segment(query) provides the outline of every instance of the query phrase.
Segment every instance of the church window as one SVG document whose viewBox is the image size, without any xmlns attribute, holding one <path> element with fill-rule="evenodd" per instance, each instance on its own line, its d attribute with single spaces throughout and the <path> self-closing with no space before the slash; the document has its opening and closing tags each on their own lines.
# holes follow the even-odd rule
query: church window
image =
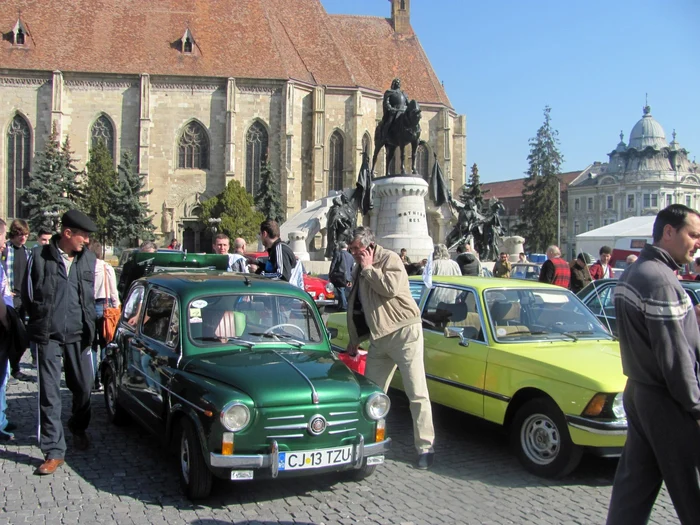
<svg viewBox="0 0 700 525">
<path fill-rule="evenodd" d="M 427 182 L 430 178 L 429 167 L 429 154 L 428 149 L 426 145 L 421 143 L 418 147 L 416 151 L 416 160 L 415 165 L 419 175 L 421 175 Z"/>
<path fill-rule="evenodd" d="M 183 47 L 184 53 L 192 53 L 192 41 L 189 37 L 184 40 L 184 44 Z"/>
<path fill-rule="evenodd" d="M 343 189 L 343 139 L 339 132 L 335 131 L 331 136 L 330 141 L 329 182 L 329 190 L 337 190 L 339 191 Z"/>
<path fill-rule="evenodd" d="M 371 158 L 373 151 L 372 153 L 371 146 L 371 141 L 370 137 L 368 133 L 365 133 L 362 139 L 362 151 L 367 153 L 367 155 Z"/>
<path fill-rule="evenodd" d="M 8 132 L 8 149 L 7 153 L 8 165 L 8 193 L 7 212 L 9 218 L 24 217 L 25 213 L 21 201 L 18 190 L 25 188 L 29 185 L 30 159 L 30 130 L 29 125 L 25 119 L 20 115 L 16 115 L 10 125 Z"/>
<path fill-rule="evenodd" d="M 406 9 L 406 5 L 405 0 L 401 0 L 400 3 L 400 8 L 401 10 L 405 10 Z"/>
<path fill-rule="evenodd" d="M 202 125 L 196 122 L 190 122 L 185 128 L 179 140 L 179 146 L 178 169 L 209 169 L 209 141 L 205 130 Z"/>
<path fill-rule="evenodd" d="M 25 43 L 25 36 L 24 32 L 21 27 L 17 31 L 15 39 L 15 44 L 18 45 L 24 45 Z"/>
<path fill-rule="evenodd" d="M 261 168 L 266 160 L 268 152 L 268 134 L 266 129 L 262 123 L 257 121 L 249 128 L 246 139 L 246 189 L 250 194 L 255 195 L 259 190 Z"/>
<path fill-rule="evenodd" d="M 91 148 L 95 148 L 100 142 L 103 142 L 112 158 L 114 158 L 114 140 L 115 134 L 113 125 L 106 115 L 101 115 L 94 123 L 91 130 Z"/>
</svg>

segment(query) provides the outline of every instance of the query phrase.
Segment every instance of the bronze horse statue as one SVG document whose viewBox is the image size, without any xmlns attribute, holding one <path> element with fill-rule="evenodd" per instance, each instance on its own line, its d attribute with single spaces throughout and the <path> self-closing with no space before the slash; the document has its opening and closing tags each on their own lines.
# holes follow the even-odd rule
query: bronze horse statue
<svg viewBox="0 0 700 525">
<path fill-rule="evenodd" d="M 400 148 L 401 160 L 401 174 L 406 175 L 404 164 L 405 160 L 404 148 L 407 144 L 411 144 L 411 173 L 416 176 L 416 152 L 419 142 L 421 130 L 420 126 L 421 112 L 420 106 L 415 100 L 411 100 L 408 104 L 405 111 L 396 117 L 385 136 L 382 136 L 382 123 L 377 125 L 374 136 L 374 151 L 371 170 L 373 175 L 378 155 L 382 147 L 386 147 L 386 176 L 389 175 L 390 167 L 395 155 L 396 148 Z"/>
</svg>

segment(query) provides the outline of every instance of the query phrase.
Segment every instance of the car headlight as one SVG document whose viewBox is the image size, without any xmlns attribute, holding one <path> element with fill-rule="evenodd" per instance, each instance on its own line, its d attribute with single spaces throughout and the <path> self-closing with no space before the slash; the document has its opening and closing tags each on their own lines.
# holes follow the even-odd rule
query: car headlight
<svg viewBox="0 0 700 525">
<path fill-rule="evenodd" d="M 378 420 L 384 418 L 390 409 L 390 400 L 388 396 L 383 393 L 377 392 L 370 395 L 366 403 L 366 412 L 368 417 L 373 420 Z"/>
<path fill-rule="evenodd" d="M 250 421 L 250 412 L 247 406 L 239 402 L 231 402 L 225 406 L 220 415 L 220 420 L 223 426 L 228 430 L 234 432 L 240 431 L 247 426 Z"/>
<path fill-rule="evenodd" d="M 623 403 L 623 393 L 618 393 L 614 398 L 612 405 L 612 411 L 616 418 L 621 419 L 626 418 L 626 414 Z"/>
<path fill-rule="evenodd" d="M 335 287 L 334 289 L 334 285 L 330 282 L 327 282 L 325 286 L 325 289 L 327 294 L 334 293 Z"/>
</svg>

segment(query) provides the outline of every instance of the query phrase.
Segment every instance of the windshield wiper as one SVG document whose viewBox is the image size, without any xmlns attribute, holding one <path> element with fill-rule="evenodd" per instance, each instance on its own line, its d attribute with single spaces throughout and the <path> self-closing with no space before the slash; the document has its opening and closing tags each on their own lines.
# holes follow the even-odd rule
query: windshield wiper
<svg viewBox="0 0 700 525">
<path fill-rule="evenodd" d="M 193 339 L 201 341 L 210 342 L 217 342 L 221 343 L 224 342 L 237 344 L 243 346 L 247 348 L 253 348 L 254 343 L 240 338 L 234 337 L 218 337 L 213 336 L 209 337 L 194 337 Z"/>
<path fill-rule="evenodd" d="M 285 343 L 289 344 L 298 348 L 302 348 L 306 344 L 302 342 L 294 339 L 293 340 L 291 335 L 287 334 L 283 334 L 266 332 L 250 332 L 249 335 L 263 337 L 273 339 L 278 341 L 281 339 L 283 339 Z"/>
</svg>

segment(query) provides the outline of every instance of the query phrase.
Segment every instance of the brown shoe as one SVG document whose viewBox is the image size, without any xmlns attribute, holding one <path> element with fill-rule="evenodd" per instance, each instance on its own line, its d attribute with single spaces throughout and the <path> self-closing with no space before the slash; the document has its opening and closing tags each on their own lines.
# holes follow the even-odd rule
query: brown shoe
<svg viewBox="0 0 700 525">
<path fill-rule="evenodd" d="M 43 464 L 38 467 L 36 473 L 40 475 L 49 475 L 54 473 L 58 468 L 64 464 L 64 459 L 47 459 Z"/>
</svg>

